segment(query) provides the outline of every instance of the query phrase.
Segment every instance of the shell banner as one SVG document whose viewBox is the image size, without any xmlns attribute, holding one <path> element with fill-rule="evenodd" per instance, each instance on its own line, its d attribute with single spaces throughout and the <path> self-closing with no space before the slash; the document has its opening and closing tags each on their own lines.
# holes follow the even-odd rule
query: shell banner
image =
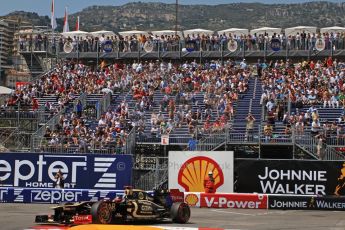
<svg viewBox="0 0 345 230">
<path fill-rule="evenodd" d="M 325 49 L 325 41 L 323 39 L 319 38 L 320 39 L 317 39 L 315 44 L 315 48 L 317 51 L 321 51 Z"/>
<path fill-rule="evenodd" d="M 238 46 L 238 44 L 236 40 L 231 39 L 228 43 L 227 46 L 229 51 L 231 52 L 235 52 L 237 50 Z"/>
<path fill-rule="evenodd" d="M 233 151 L 214 151 L 210 152 L 206 151 L 169 151 L 169 189 L 179 189 L 184 192 L 218 192 L 229 193 L 233 192 Z"/>
<path fill-rule="evenodd" d="M 73 46 L 71 42 L 69 41 L 67 41 L 64 45 L 64 47 L 63 48 L 65 53 L 71 53 L 73 50 Z"/>
</svg>

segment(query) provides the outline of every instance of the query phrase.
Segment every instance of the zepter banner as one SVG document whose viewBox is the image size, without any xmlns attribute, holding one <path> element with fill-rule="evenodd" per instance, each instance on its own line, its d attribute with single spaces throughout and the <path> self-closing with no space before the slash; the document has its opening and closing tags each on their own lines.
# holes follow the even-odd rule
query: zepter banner
<svg viewBox="0 0 345 230">
<path fill-rule="evenodd" d="M 144 51 L 147 52 L 152 52 L 153 50 L 153 42 L 151 41 L 146 41 L 144 45 Z"/>
<path fill-rule="evenodd" d="M 71 53 L 73 49 L 73 46 L 71 42 L 69 41 L 67 41 L 64 45 L 64 47 L 63 48 L 65 53 Z"/>
<path fill-rule="evenodd" d="M 214 151 L 210 152 L 202 151 L 169 151 L 169 164 L 168 168 L 169 172 L 169 188 L 172 189 L 177 188 L 184 192 L 204 192 L 208 190 L 206 188 L 211 184 L 213 192 L 220 192 L 229 193 L 233 191 L 233 151 Z"/>
<path fill-rule="evenodd" d="M 321 51 L 325 49 L 325 41 L 323 39 L 319 38 L 320 39 L 317 39 L 315 44 L 315 48 L 317 51 Z"/>
<path fill-rule="evenodd" d="M 236 40 L 230 40 L 227 45 L 229 51 L 231 52 L 235 52 L 237 50 L 238 46 L 238 44 Z"/>
<path fill-rule="evenodd" d="M 54 188 L 56 182 L 55 175 L 60 169 L 64 178 L 64 188 L 79 189 L 123 189 L 125 185 L 129 184 L 131 180 L 132 166 L 132 157 L 129 155 L 110 156 L 93 154 L 94 155 L 82 154 L 75 155 L 65 154 L 53 155 L 55 154 L 19 153 L 15 154 L 11 153 L 2 153 L 0 161 L 0 187 L 44 188 Z"/>
</svg>

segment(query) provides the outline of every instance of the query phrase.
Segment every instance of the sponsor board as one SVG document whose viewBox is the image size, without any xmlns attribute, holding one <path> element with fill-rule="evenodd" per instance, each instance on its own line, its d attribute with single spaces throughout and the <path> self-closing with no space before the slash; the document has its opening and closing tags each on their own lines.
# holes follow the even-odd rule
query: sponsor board
<svg viewBox="0 0 345 230">
<path fill-rule="evenodd" d="M 200 207 L 217 208 L 232 208 L 253 209 L 267 209 L 267 195 L 257 194 L 215 194 L 201 193 L 200 196 Z"/>
<path fill-rule="evenodd" d="M 280 51 L 281 47 L 281 43 L 279 39 L 274 38 L 274 39 L 271 40 L 271 44 L 270 45 L 272 50 L 276 52 L 279 51 Z"/>
<path fill-rule="evenodd" d="M 19 188 L 0 188 L 0 203 L 46 203 L 50 204 L 64 202 L 94 201 L 97 201 L 105 199 L 114 199 L 118 195 L 123 195 L 125 191 L 121 190 L 88 190 L 66 189 L 41 189 Z"/>
<path fill-rule="evenodd" d="M 35 188 L 55 188 L 55 176 L 60 169 L 64 177 L 65 188 L 72 189 L 122 189 L 131 182 L 132 164 L 132 159 L 130 155 L 118 155 L 114 156 L 96 155 L 76 155 L 60 154 L 56 155 L 50 154 L 24 153 L 22 154 L 2 153 L 2 157 L 0 161 L 0 187 L 12 187 Z"/>
<path fill-rule="evenodd" d="M 69 41 L 67 41 L 64 45 L 63 49 L 65 53 L 71 53 L 73 50 L 73 46 L 71 42 Z"/>
<path fill-rule="evenodd" d="M 168 167 L 169 175 L 169 188 L 176 188 L 184 192 L 205 192 L 205 183 L 209 178 L 208 174 L 212 172 L 214 180 L 214 192 L 232 193 L 233 189 L 233 151 L 214 151 L 210 152 L 204 151 L 169 151 L 169 163 Z"/>
<path fill-rule="evenodd" d="M 103 48 L 104 52 L 109 53 L 110 51 L 111 53 L 113 49 L 113 45 L 111 40 L 108 40 L 104 42 Z"/>
<path fill-rule="evenodd" d="M 324 40 L 320 38 L 318 39 L 317 39 L 315 44 L 315 48 L 317 51 L 321 51 L 325 49 L 325 45 L 326 45 Z"/>
<path fill-rule="evenodd" d="M 8 188 L 0 188 L 0 203 L 4 203 L 8 201 L 6 200 L 9 200 L 9 195 Z"/>
<path fill-rule="evenodd" d="M 338 161 L 312 161 L 290 160 L 237 160 L 236 163 L 235 173 L 236 177 L 236 192 L 245 193 L 254 193 L 252 192 L 268 194 L 313 195 L 345 195 L 345 166 L 344 162 Z"/>
<path fill-rule="evenodd" d="M 144 48 L 144 51 L 149 53 L 153 51 L 154 45 L 152 41 L 146 41 L 143 48 Z"/>
<path fill-rule="evenodd" d="M 227 46 L 228 50 L 231 52 L 235 52 L 237 50 L 238 46 L 238 44 L 236 40 L 231 39 L 228 43 Z"/>
<path fill-rule="evenodd" d="M 184 199 L 185 203 L 187 203 L 189 206 L 200 207 L 200 193 L 185 193 L 184 195 Z"/>
<path fill-rule="evenodd" d="M 301 209 L 310 210 L 326 210 L 341 211 L 345 211 L 345 198 L 341 197 L 328 197 L 306 196 L 285 196 L 269 195 L 269 209 L 288 209 L 297 210 Z"/>
<path fill-rule="evenodd" d="M 196 41 L 192 40 L 188 40 L 190 41 L 186 41 L 185 46 L 186 51 L 191 52 L 195 51 L 197 48 L 197 46 Z"/>
</svg>

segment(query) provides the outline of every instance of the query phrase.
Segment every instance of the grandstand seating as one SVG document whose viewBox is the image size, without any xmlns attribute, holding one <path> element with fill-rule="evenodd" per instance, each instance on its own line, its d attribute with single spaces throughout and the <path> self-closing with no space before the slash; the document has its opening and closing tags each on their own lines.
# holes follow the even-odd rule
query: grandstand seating
<svg viewBox="0 0 345 230">
<path fill-rule="evenodd" d="M 125 122 L 121 128 L 128 135 L 132 126 L 135 126 L 136 143 L 143 144 L 155 144 L 160 143 L 161 132 L 152 137 L 151 130 L 152 126 L 151 121 L 152 112 L 158 114 L 161 112 L 166 122 L 169 117 L 168 109 L 161 111 L 161 103 L 166 95 L 160 87 L 156 88 L 153 95 L 153 103 L 149 109 L 144 109 L 140 117 L 137 106 L 138 100 L 134 98 L 133 92 L 127 88 L 113 93 L 110 104 L 104 104 L 105 93 L 98 89 L 93 93 L 89 93 L 83 102 L 83 119 L 88 130 L 91 134 L 100 128 L 98 124 L 100 117 L 108 111 L 115 111 L 122 102 L 128 103 L 128 115 Z M 266 123 L 263 108 L 266 105 L 260 105 L 260 97 L 263 91 L 261 78 L 253 75 L 248 79 L 247 91 L 240 93 L 238 101 L 233 101 L 234 117 L 228 121 L 229 133 L 225 135 L 231 136 L 226 140 L 231 143 L 243 144 L 251 142 L 251 144 L 261 142 L 266 143 L 263 134 L 263 127 Z M 191 112 L 201 111 L 203 115 L 198 122 L 197 128 L 191 132 L 186 122 L 175 123 L 173 129 L 169 134 L 170 144 L 175 145 L 187 145 L 191 138 L 197 138 L 200 142 L 204 144 L 208 141 L 207 137 L 212 137 L 214 133 L 208 133 L 204 132 L 202 127 L 205 121 L 204 111 L 206 106 L 204 100 L 205 94 L 202 90 L 194 92 L 193 100 L 187 99 L 187 106 L 177 102 L 175 107 L 178 111 L 182 107 L 184 113 Z M 344 108 L 324 108 L 319 104 L 317 108 L 321 123 L 337 121 L 343 112 Z M 292 144 L 291 134 L 285 134 L 286 124 L 280 121 L 275 122 L 273 138 L 279 140 L 274 142 L 287 143 Z M 47 103 L 58 107 L 58 96 L 54 94 L 45 94 L 38 98 L 39 107 L 43 109 Z M 80 149 L 80 141 L 70 144 L 71 141 L 67 141 L 68 146 L 62 146 L 67 143 L 64 140 L 60 145 L 60 150 L 69 152 L 90 151 L 90 150 Z M 252 136 L 248 138 L 246 127 L 246 118 L 249 112 L 255 117 L 254 127 Z M 58 115 L 66 119 L 71 119 L 71 113 L 76 111 L 75 101 L 64 108 L 63 113 Z M 104 137 L 100 137 L 100 145 L 96 148 L 100 151 L 105 148 L 109 149 L 113 148 L 124 147 L 124 143 L 120 144 L 110 145 L 104 144 Z M 211 109 L 210 123 L 214 122 L 221 116 L 216 104 Z M 57 111 L 51 114 L 47 110 L 45 117 L 40 124 L 41 128 Z M 302 109 L 291 108 L 291 112 L 297 114 L 309 110 L 306 104 Z M 139 131 L 138 126 L 138 122 L 141 118 L 144 121 L 143 130 Z M 305 126 L 305 135 L 310 136 L 310 126 Z M 219 143 L 214 143 L 213 149 L 223 143 L 225 139 L 219 139 Z M 125 152 L 122 148 L 121 151 L 103 151 L 106 153 Z M 54 128 L 59 123 L 49 124 L 50 128 Z M 175 95 L 169 95 L 167 98 L 175 100 Z M 54 121 L 61 122 L 58 118 Z M 80 97 L 83 95 L 74 95 Z"/>
</svg>

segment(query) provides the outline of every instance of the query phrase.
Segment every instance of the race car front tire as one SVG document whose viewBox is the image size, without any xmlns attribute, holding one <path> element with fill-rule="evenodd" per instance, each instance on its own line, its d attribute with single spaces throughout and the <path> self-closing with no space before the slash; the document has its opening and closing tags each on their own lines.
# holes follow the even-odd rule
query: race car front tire
<svg viewBox="0 0 345 230">
<path fill-rule="evenodd" d="M 100 201 L 95 203 L 94 203 L 91 208 L 92 222 L 95 224 L 109 224 L 112 222 L 113 218 L 113 213 L 111 209 L 109 207 L 107 202 L 104 202 Z"/>
<path fill-rule="evenodd" d="M 171 215 L 172 221 L 176 223 L 180 223 L 183 224 L 188 222 L 190 218 L 191 213 L 190 208 L 186 203 L 176 202 L 177 203 L 173 203 L 173 204 L 170 211 Z"/>
</svg>

